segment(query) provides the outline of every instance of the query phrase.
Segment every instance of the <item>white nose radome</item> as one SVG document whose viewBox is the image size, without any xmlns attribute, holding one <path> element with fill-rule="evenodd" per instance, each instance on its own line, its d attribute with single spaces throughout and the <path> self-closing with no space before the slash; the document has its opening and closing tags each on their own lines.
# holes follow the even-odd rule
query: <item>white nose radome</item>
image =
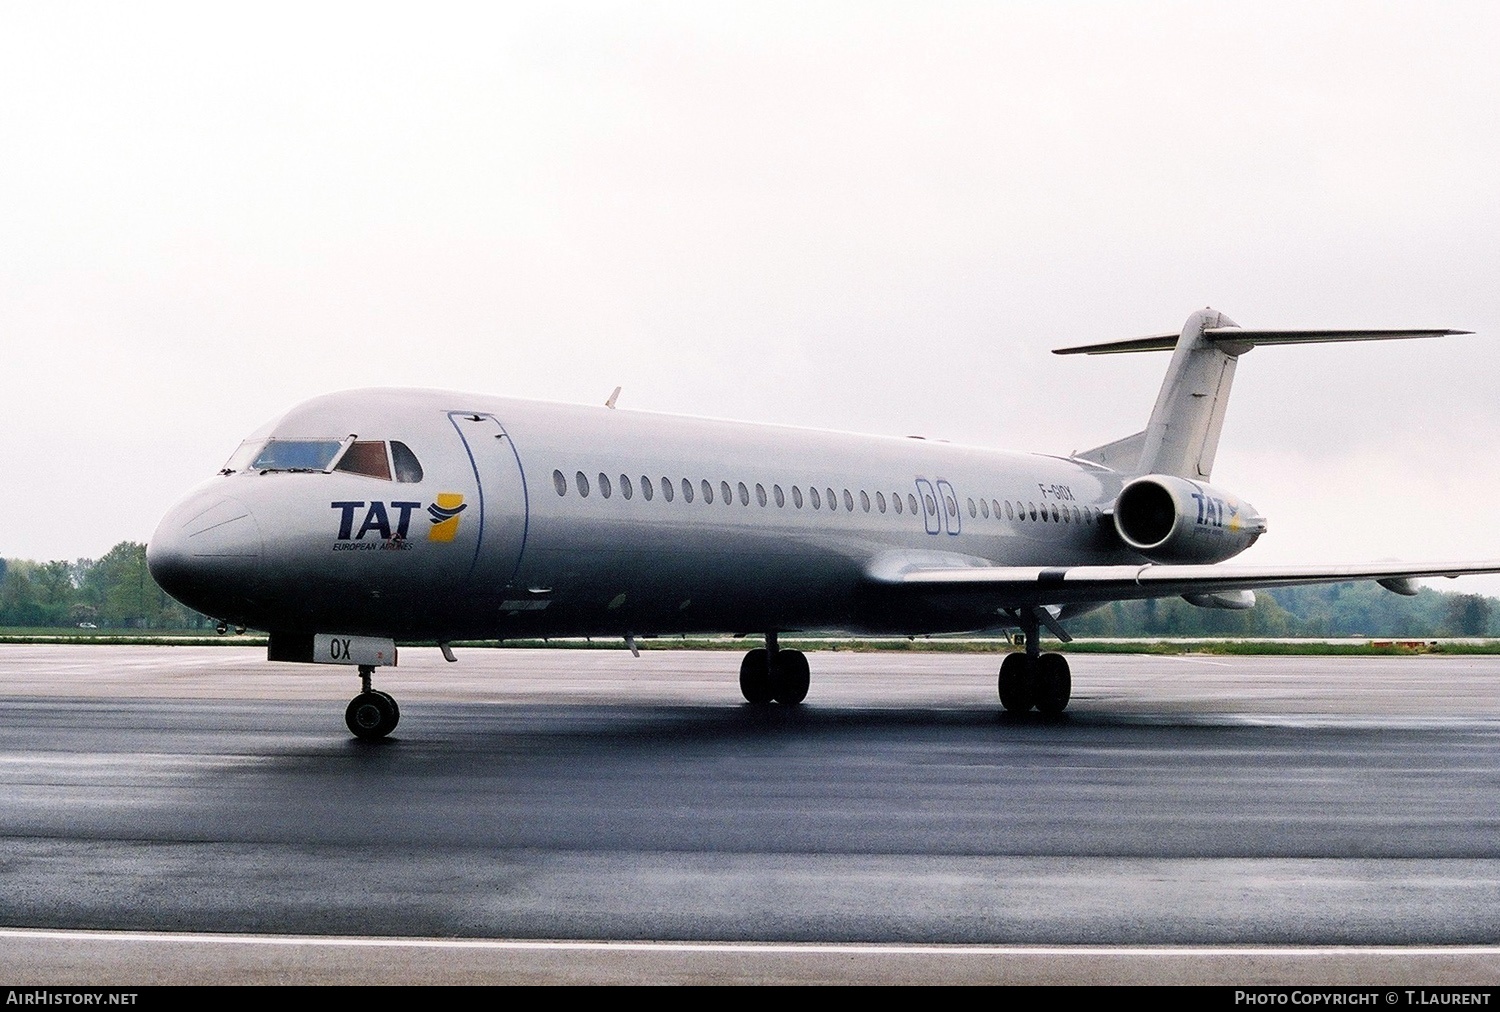
<svg viewBox="0 0 1500 1012">
<path fill-rule="evenodd" d="M 262 552 L 262 536 L 252 513 L 243 503 L 217 494 L 190 496 L 171 510 L 162 521 L 147 546 L 147 565 L 155 581 L 177 600 L 210 616 L 223 617 L 231 601 L 245 597 L 258 575 Z"/>
</svg>

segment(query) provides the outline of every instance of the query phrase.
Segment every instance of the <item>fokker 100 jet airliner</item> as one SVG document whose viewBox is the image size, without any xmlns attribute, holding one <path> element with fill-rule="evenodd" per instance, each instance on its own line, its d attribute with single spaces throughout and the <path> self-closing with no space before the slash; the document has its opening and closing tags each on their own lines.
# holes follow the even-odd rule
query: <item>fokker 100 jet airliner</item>
<svg viewBox="0 0 1500 1012">
<path fill-rule="evenodd" d="M 1110 601 L 1179 595 L 1207 608 L 1249 609 L 1256 588 L 1370 579 L 1397 593 L 1416 594 L 1415 578 L 1500 571 L 1500 562 L 1445 565 L 1219 566 L 1259 539 L 1267 523 L 1247 501 L 1208 484 L 1238 358 L 1256 346 L 1440 336 L 1456 330 L 1255 330 L 1208 310 L 1193 313 L 1180 333 L 1058 350 L 1060 354 L 1174 351 L 1146 430 L 1071 457 L 1015 454 L 909 438 L 879 437 L 614 410 L 522 401 L 440 391 L 377 389 L 332 394 L 298 405 L 244 442 L 221 472 L 169 511 L 148 545 L 148 566 L 159 584 L 182 603 L 227 623 L 269 631 L 269 659 L 357 666 L 363 688 L 346 709 L 347 726 L 362 739 L 388 735 L 400 716 L 394 698 L 370 686 L 375 667 L 397 663 L 397 642 L 436 641 L 450 661 L 452 640 L 584 636 L 642 637 L 691 633 L 764 634 L 766 646 L 748 651 L 740 665 L 740 687 L 750 704 L 798 704 L 809 689 L 809 665 L 802 652 L 777 646 L 780 633 L 926 634 L 1018 627 L 1026 650 L 1005 656 L 997 680 L 1005 710 L 1059 713 L 1069 702 L 1072 679 L 1064 656 L 1039 651 L 1043 628 L 1066 642 L 1068 619 Z"/>
</svg>

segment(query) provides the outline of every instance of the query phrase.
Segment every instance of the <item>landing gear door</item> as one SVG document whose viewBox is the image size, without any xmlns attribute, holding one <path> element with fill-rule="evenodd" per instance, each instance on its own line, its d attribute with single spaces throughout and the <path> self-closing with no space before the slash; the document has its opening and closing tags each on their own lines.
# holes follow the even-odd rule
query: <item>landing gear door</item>
<svg viewBox="0 0 1500 1012">
<path fill-rule="evenodd" d="M 518 569 L 526 538 L 528 515 L 525 480 L 516 451 L 508 434 L 495 417 L 486 413 L 450 412 L 449 417 L 464 442 L 478 487 L 477 516 L 464 522 L 477 523 L 479 532 L 468 580 L 480 593 L 503 595 Z M 432 537 L 441 538 L 444 510 L 458 508 L 463 504 L 437 502 Z"/>
</svg>

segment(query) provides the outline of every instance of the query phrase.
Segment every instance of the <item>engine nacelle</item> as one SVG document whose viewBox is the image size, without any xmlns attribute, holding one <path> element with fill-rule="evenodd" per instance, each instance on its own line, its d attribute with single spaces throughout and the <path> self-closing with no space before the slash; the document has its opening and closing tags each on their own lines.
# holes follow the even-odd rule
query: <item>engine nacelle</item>
<svg viewBox="0 0 1500 1012">
<path fill-rule="evenodd" d="M 1266 522 L 1250 504 L 1205 484 L 1169 475 L 1148 475 L 1129 482 L 1117 497 L 1112 514 L 1117 532 L 1127 545 L 1156 562 L 1212 563 L 1231 558 L 1251 546 L 1266 529 Z"/>
<path fill-rule="evenodd" d="M 1242 611 L 1253 609 L 1256 603 L 1255 591 L 1250 590 L 1240 590 L 1236 591 L 1226 591 L 1198 594 L 1183 594 L 1183 599 L 1198 608 Z"/>
</svg>

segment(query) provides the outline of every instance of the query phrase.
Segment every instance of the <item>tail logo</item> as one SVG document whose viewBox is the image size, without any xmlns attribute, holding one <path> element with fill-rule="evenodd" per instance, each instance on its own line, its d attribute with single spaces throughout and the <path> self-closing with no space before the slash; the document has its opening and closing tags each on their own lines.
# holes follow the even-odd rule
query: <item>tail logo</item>
<svg viewBox="0 0 1500 1012">
<path fill-rule="evenodd" d="M 428 540 L 435 542 L 450 542 L 455 539 L 462 514 L 467 508 L 463 495 L 454 493 L 438 493 L 435 502 L 427 508 L 432 526 L 428 533 Z"/>
</svg>

